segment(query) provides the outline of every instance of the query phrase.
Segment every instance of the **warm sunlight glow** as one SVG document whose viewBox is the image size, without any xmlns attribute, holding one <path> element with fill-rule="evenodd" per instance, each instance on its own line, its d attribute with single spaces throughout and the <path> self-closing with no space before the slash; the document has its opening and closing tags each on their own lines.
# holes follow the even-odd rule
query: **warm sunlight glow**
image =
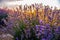
<svg viewBox="0 0 60 40">
<path fill-rule="evenodd" d="M 43 5 L 47 5 L 55 7 L 55 6 L 59 8 L 60 8 L 59 6 L 60 6 L 58 3 L 58 1 L 56 0 L 23 0 L 21 1 L 16 1 L 10 2 L 6 2 L 7 7 L 8 6 L 13 5 L 11 6 L 16 5 L 26 5 L 24 4 L 30 5 L 36 3 L 43 3 Z"/>
</svg>

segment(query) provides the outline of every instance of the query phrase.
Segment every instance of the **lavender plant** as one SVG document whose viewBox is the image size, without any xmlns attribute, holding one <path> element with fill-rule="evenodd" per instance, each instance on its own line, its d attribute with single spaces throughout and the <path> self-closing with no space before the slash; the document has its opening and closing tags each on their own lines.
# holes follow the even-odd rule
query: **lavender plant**
<svg viewBox="0 0 60 40">
<path fill-rule="evenodd" d="M 30 8 L 29 12 L 26 12 L 27 11 L 27 9 L 26 10 L 24 10 L 24 13 L 21 12 L 20 19 L 19 21 L 17 20 L 18 22 L 17 23 L 19 24 L 17 26 L 16 25 L 14 26 L 14 32 L 16 33 L 14 34 L 14 40 L 60 40 L 60 30 L 59 29 L 60 29 L 60 26 L 59 25 L 56 25 L 59 24 L 57 21 L 59 20 L 59 15 L 58 16 L 56 15 L 58 12 L 54 12 L 57 11 L 57 10 L 54 11 L 54 10 L 51 9 L 50 11 L 50 8 L 48 6 L 45 6 L 45 8 L 43 8 L 44 18 L 43 18 L 44 20 L 41 19 L 42 18 L 42 12 L 40 12 L 40 14 L 38 13 L 38 9 L 40 9 L 38 8 L 39 7 L 38 5 L 35 7 L 37 12 L 36 12 L 36 16 L 33 16 L 34 14 L 33 15 L 31 11 L 32 9 Z M 30 16 L 28 13 L 30 13 L 31 12 Z M 31 7 L 31 6 L 28 6 Z M 37 7 L 37 8 L 36 7 Z M 22 11 L 23 11 L 23 10 Z M 32 15 L 31 14 L 32 14 Z M 39 15 L 40 15 L 40 16 Z M 56 23 L 57 23 L 57 24 Z"/>
<path fill-rule="evenodd" d="M 5 19 L 7 21 L 8 14 L 7 13 L 9 12 L 4 11 L 6 10 L 0 9 L 0 28 L 2 26 L 6 26 L 6 24 L 4 22 Z M 3 19 L 4 19 L 4 20 L 3 20 Z"/>
</svg>

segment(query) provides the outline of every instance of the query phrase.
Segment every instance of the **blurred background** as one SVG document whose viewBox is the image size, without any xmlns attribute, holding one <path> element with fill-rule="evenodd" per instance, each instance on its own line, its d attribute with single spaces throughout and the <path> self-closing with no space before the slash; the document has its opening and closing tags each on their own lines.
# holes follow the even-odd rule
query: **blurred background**
<svg viewBox="0 0 60 40">
<path fill-rule="evenodd" d="M 59 4 L 60 0 L 47 0 L 49 1 L 45 0 L 37 0 L 39 1 L 35 0 L 0 0 L 0 7 L 3 6 L 9 6 L 14 5 L 12 6 L 17 5 L 23 5 L 27 4 L 28 5 L 36 3 L 43 3 L 43 5 L 47 5 L 55 7 L 55 6 L 59 8 L 60 8 L 60 2 Z"/>
</svg>

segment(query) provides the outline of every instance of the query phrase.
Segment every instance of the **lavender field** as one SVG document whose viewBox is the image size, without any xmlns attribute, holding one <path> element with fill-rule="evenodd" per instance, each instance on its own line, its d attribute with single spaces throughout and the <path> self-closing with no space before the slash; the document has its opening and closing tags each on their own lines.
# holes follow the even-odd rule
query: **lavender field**
<svg viewBox="0 0 60 40">
<path fill-rule="evenodd" d="M 58 8 L 56 6 L 53 10 L 53 7 L 47 6 L 49 5 L 45 6 L 41 4 L 31 4 L 33 5 L 28 6 L 30 5 L 24 5 L 22 8 L 22 5 L 16 6 L 17 7 L 12 7 L 0 8 L 0 36 L 1 34 L 0 39 L 1 40 L 60 40 L 60 9 L 56 9 Z M 7 35 L 4 35 L 5 34 Z M 3 36 L 2 37 L 2 35 L 3 35 Z M 6 38 L 6 36 L 7 36 L 7 37 Z M 7 39 L 4 39 L 5 38 Z"/>
</svg>

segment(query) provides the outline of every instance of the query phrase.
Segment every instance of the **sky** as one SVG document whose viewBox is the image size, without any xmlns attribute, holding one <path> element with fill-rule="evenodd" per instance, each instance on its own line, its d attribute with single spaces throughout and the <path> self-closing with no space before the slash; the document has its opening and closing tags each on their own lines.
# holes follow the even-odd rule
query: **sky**
<svg viewBox="0 0 60 40">
<path fill-rule="evenodd" d="M 20 4 L 25 5 L 25 4 L 30 5 L 36 3 L 43 3 L 43 5 L 47 5 L 55 7 L 55 6 L 59 8 L 60 8 L 60 0 L 0 0 L 0 6 L 7 6 L 18 5 L 22 5 Z"/>
<path fill-rule="evenodd" d="M 60 0 L 57 1 L 60 3 Z"/>
</svg>

